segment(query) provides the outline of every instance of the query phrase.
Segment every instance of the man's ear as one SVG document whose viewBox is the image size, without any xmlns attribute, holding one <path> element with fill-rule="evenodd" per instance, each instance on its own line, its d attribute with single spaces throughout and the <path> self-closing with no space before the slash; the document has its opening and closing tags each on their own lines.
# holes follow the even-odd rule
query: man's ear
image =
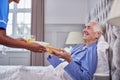
<svg viewBox="0 0 120 80">
<path fill-rule="evenodd" d="M 102 33 L 100 32 L 96 32 L 96 39 L 98 39 L 100 37 Z"/>
</svg>

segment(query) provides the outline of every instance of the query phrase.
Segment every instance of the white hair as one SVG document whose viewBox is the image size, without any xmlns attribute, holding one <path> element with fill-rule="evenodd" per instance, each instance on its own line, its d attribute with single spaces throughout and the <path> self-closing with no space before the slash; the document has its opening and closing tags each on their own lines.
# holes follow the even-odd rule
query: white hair
<svg viewBox="0 0 120 80">
<path fill-rule="evenodd" d="M 90 21 L 92 22 L 96 25 L 93 26 L 96 26 L 92 29 L 94 29 L 94 32 L 101 32 L 103 35 L 104 31 L 104 27 L 102 23 L 99 23 L 95 21 Z"/>
<path fill-rule="evenodd" d="M 103 33 L 103 25 L 99 23 L 96 23 L 95 27 L 96 26 L 95 28 L 94 26 L 94 30 L 95 32 L 99 32 Z"/>
</svg>

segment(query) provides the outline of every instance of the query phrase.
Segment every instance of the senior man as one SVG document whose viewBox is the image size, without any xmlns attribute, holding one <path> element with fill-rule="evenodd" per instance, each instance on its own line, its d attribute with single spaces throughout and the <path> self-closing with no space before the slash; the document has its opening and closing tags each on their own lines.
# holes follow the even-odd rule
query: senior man
<svg viewBox="0 0 120 80">
<path fill-rule="evenodd" d="M 98 40 L 102 34 L 103 32 L 103 26 L 100 24 L 96 22 L 94 22 L 92 21 L 87 24 L 83 30 L 83 38 L 85 43 L 83 44 L 78 45 L 73 48 L 71 52 L 72 53 L 69 53 L 63 50 L 60 52 L 59 52 L 55 50 L 53 50 L 53 52 L 54 56 L 50 56 L 49 55 L 48 60 L 53 66 L 55 68 L 62 63 L 67 61 L 69 63 L 63 68 L 66 73 L 72 78 L 70 79 L 77 80 L 90 80 L 93 76 L 94 72 L 95 73 L 97 65 L 98 60 L 97 51 L 97 46 Z M 63 61 L 58 58 L 62 58 L 66 60 Z"/>
</svg>

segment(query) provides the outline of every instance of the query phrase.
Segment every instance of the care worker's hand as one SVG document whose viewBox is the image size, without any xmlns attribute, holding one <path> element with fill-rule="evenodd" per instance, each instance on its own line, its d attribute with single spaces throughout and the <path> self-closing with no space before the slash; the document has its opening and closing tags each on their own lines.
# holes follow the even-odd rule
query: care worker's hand
<svg viewBox="0 0 120 80">
<path fill-rule="evenodd" d="M 18 38 L 16 39 L 25 43 L 25 44 L 29 44 L 28 45 L 27 49 L 31 51 L 41 53 L 45 53 L 46 51 L 46 49 L 42 46 L 39 44 L 31 42 L 32 43 L 27 43 L 27 41 L 23 38 Z"/>
<path fill-rule="evenodd" d="M 60 58 L 62 58 L 69 62 L 73 61 L 72 60 L 72 58 L 70 54 L 64 50 L 59 51 L 61 52 L 55 50 L 54 49 L 52 54 Z"/>
<path fill-rule="evenodd" d="M 28 48 L 27 49 L 31 51 L 41 53 L 45 53 L 46 52 L 46 48 L 40 45 L 41 44 L 33 43 L 28 43 Z"/>
<path fill-rule="evenodd" d="M 23 38 L 17 38 L 16 40 L 22 41 L 26 43 L 27 41 Z"/>
</svg>

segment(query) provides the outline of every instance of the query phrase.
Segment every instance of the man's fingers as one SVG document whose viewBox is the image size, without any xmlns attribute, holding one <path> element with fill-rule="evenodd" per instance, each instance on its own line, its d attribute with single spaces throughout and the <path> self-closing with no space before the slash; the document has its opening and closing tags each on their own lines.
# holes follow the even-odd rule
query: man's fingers
<svg viewBox="0 0 120 80">
<path fill-rule="evenodd" d="M 51 54 L 58 56 L 56 57 L 62 58 L 63 56 L 63 51 L 59 52 L 60 51 L 53 50 L 53 53 Z"/>
</svg>

